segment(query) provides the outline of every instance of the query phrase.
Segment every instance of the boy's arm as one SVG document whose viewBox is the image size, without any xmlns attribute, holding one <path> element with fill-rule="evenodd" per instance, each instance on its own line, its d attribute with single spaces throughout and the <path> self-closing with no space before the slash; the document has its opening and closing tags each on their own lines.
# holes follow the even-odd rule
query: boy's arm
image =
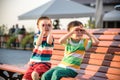
<svg viewBox="0 0 120 80">
<path fill-rule="evenodd" d="M 99 44 L 99 40 L 93 35 L 87 31 L 85 29 L 87 36 L 88 34 L 88 36 L 92 41 L 92 45 L 96 45 Z"/>
<path fill-rule="evenodd" d="M 36 42 L 36 46 L 38 49 L 39 46 L 42 42 L 43 37 L 44 33 L 42 31 L 38 37 L 38 38 Z"/>
<path fill-rule="evenodd" d="M 66 43 L 66 40 L 73 34 L 74 30 L 69 32 L 68 33 L 59 39 L 59 43 L 62 44 Z"/>
<path fill-rule="evenodd" d="M 53 42 L 53 37 L 51 31 L 48 35 L 47 39 L 47 43 L 50 44 L 54 43 Z"/>
</svg>

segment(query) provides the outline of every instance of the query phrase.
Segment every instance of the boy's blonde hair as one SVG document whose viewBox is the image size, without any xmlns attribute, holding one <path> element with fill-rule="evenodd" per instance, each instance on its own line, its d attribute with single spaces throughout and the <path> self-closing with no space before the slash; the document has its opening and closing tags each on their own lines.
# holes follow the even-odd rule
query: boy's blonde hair
<svg viewBox="0 0 120 80">
<path fill-rule="evenodd" d="M 38 26 L 39 22 L 39 21 L 44 20 L 50 20 L 51 22 L 51 19 L 49 17 L 45 16 L 40 16 L 42 17 L 38 18 L 37 23 Z"/>
<path fill-rule="evenodd" d="M 69 32 L 70 30 L 70 28 L 83 25 L 82 22 L 78 21 L 73 21 L 69 23 L 67 29 Z"/>
</svg>

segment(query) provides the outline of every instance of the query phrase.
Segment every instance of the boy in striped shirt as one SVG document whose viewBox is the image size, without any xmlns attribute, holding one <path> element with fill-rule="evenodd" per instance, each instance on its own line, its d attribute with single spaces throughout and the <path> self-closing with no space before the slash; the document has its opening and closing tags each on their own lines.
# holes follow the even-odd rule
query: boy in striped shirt
<svg viewBox="0 0 120 80">
<path fill-rule="evenodd" d="M 80 68 L 81 63 L 83 59 L 84 53 L 85 55 L 85 50 L 86 50 L 92 46 L 93 45 L 95 45 L 99 43 L 99 40 L 94 36 L 87 31 L 83 28 L 83 24 L 81 22 L 77 21 L 73 21 L 69 23 L 68 26 L 68 33 L 61 38 L 60 38 L 59 42 L 65 46 L 65 50 L 63 59 L 62 60 L 58 66 L 49 70 L 45 73 L 43 75 L 41 80 L 59 80 L 63 77 L 72 77 L 74 78 L 78 73 L 78 71 Z M 90 39 L 89 41 L 87 38 L 83 38 L 83 34 L 86 34 Z"/>
<path fill-rule="evenodd" d="M 51 19 L 45 16 L 41 17 L 40 17 L 37 22 L 37 27 L 39 30 L 40 31 L 37 35 L 37 36 L 34 37 L 34 47 L 32 55 L 31 54 L 29 65 L 30 65 L 28 69 L 24 75 L 22 80 L 39 80 L 43 73 L 50 69 L 51 65 L 50 60 L 52 55 L 53 47 L 53 37 L 51 33 L 52 28 L 52 24 Z"/>
</svg>

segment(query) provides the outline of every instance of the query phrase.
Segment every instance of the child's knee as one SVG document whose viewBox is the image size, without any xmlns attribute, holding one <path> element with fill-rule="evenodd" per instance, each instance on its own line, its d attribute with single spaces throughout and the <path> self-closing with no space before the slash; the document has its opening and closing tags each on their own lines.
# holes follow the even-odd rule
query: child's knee
<svg viewBox="0 0 120 80">
<path fill-rule="evenodd" d="M 61 75 L 61 71 L 57 70 L 53 72 L 53 75 L 56 76 L 60 76 Z"/>
<path fill-rule="evenodd" d="M 40 78 L 38 73 L 34 71 L 33 71 L 31 75 L 32 79 L 35 80 L 39 80 L 39 78 Z"/>
<path fill-rule="evenodd" d="M 45 73 L 44 73 L 41 78 L 41 80 L 46 80 L 47 76 Z"/>
<path fill-rule="evenodd" d="M 51 76 L 53 76 L 47 72 L 46 72 L 42 75 L 41 80 L 51 80 Z"/>
</svg>

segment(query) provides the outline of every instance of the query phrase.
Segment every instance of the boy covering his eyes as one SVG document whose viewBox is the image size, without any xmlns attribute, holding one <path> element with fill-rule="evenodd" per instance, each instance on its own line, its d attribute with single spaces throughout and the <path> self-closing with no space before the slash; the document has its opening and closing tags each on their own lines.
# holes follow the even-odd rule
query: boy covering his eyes
<svg viewBox="0 0 120 80">
<path fill-rule="evenodd" d="M 53 47 L 53 37 L 51 33 L 52 28 L 52 24 L 51 19 L 45 16 L 41 17 L 40 17 L 37 22 L 37 27 L 39 30 L 39 32 L 35 38 L 34 36 L 34 43 L 35 49 L 34 47 L 33 52 L 30 59 L 29 63 L 29 67 L 24 75 L 22 80 L 39 80 L 43 73 L 50 69 L 51 65 L 50 60 L 52 55 Z"/>
</svg>

